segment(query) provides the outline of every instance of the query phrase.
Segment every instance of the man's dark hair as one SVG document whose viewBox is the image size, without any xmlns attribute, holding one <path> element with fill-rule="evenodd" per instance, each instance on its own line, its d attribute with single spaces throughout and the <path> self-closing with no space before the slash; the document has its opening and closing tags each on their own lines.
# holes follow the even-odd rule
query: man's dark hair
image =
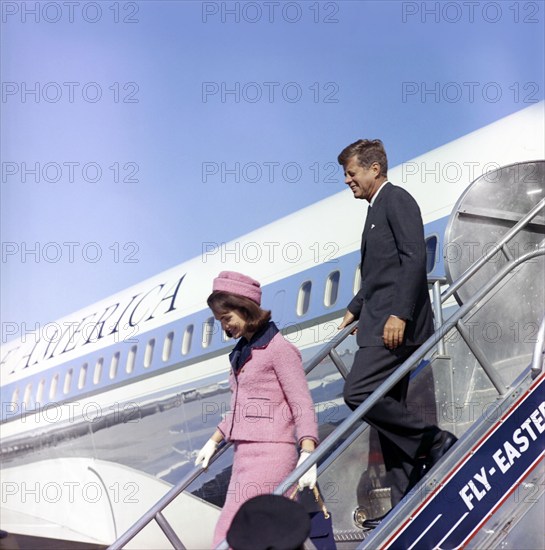
<svg viewBox="0 0 545 550">
<path fill-rule="evenodd" d="M 361 139 L 344 148 L 338 157 L 338 163 L 345 167 L 351 157 L 356 156 L 360 165 L 367 168 L 371 166 L 375 162 L 379 164 L 381 176 L 387 177 L 388 165 L 387 156 L 382 141 L 378 139 L 371 140 L 365 139 Z"/>
</svg>

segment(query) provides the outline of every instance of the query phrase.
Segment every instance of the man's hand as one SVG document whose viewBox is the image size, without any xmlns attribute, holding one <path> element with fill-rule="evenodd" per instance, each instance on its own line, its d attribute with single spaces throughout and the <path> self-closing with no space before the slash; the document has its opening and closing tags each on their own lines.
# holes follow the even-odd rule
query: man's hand
<svg viewBox="0 0 545 550">
<path fill-rule="evenodd" d="M 383 340 L 386 347 L 390 349 L 394 349 L 398 347 L 402 343 L 406 324 L 406 321 L 395 316 L 391 315 L 388 319 L 384 327 L 383 334 Z"/>
<path fill-rule="evenodd" d="M 355 316 L 348 310 L 347 310 L 341 323 L 338 327 L 338 330 L 341 330 L 356 320 Z M 352 333 L 354 335 L 357 331 L 357 326 Z"/>
</svg>

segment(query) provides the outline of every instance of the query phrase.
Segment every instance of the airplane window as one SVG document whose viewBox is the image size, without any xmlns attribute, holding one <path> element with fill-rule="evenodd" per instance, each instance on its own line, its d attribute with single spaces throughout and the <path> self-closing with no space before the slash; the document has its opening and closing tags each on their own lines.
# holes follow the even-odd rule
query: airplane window
<svg viewBox="0 0 545 550">
<path fill-rule="evenodd" d="M 72 380 L 73 371 L 72 367 L 66 372 L 65 377 L 63 392 L 64 394 L 68 394 L 69 393 Z"/>
<path fill-rule="evenodd" d="M 326 283 L 324 298 L 324 304 L 327 308 L 333 306 L 336 302 L 338 297 L 338 293 L 340 276 L 340 272 L 338 270 L 331 273 L 328 277 Z"/>
<path fill-rule="evenodd" d="M 299 316 L 306 314 L 309 308 L 310 302 L 310 297 L 312 286 L 312 281 L 305 281 L 301 286 L 298 294 L 296 311 Z"/>
<path fill-rule="evenodd" d="M 78 389 L 82 389 L 85 385 L 87 376 L 88 364 L 84 363 L 80 368 L 79 376 L 78 381 Z"/>
<path fill-rule="evenodd" d="M 144 368 L 149 368 L 152 362 L 155 343 L 155 339 L 153 338 L 151 339 L 150 339 L 146 346 L 146 349 L 144 355 Z"/>
<path fill-rule="evenodd" d="M 26 406 L 28 406 L 30 403 L 30 398 L 32 389 L 32 385 L 30 382 L 26 387 L 24 396 L 23 401 Z"/>
<path fill-rule="evenodd" d="M 203 349 L 209 347 L 211 343 L 214 330 L 214 324 L 215 320 L 214 317 L 209 317 L 203 324 L 202 345 Z"/>
<path fill-rule="evenodd" d="M 354 280 L 353 294 L 356 295 L 360 289 L 361 287 L 361 272 L 360 265 L 359 263 L 356 269 Z"/>
<path fill-rule="evenodd" d="M 436 235 L 432 235 L 425 239 L 426 245 L 426 271 L 428 274 L 432 272 L 435 266 L 436 262 L 436 254 L 437 250 L 438 240 Z"/>
<path fill-rule="evenodd" d="M 116 352 L 112 357 L 110 365 L 109 374 L 109 379 L 113 379 L 117 376 L 117 372 L 119 363 L 120 353 Z"/>
<path fill-rule="evenodd" d="M 36 397 L 36 401 L 37 403 L 41 403 L 43 399 L 43 395 L 45 387 L 45 379 L 42 379 L 39 383 L 37 390 Z"/>
<path fill-rule="evenodd" d="M 134 371 L 137 348 L 136 344 L 132 346 L 130 350 L 127 358 L 126 369 L 126 373 L 130 374 Z"/>
<path fill-rule="evenodd" d="M 51 382 L 50 390 L 49 395 L 49 399 L 50 401 L 54 400 L 56 395 L 58 382 L 59 376 L 57 373 L 53 378 Z"/>
<path fill-rule="evenodd" d="M 194 326 L 195 325 L 191 324 L 186 327 L 183 338 L 182 345 L 182 355 L 186 355 L 190 352 L 192 340 L 192 338 L 194 330 Z"/>
<path fill-rule="evenodd" d="M 95 365 L 93 381 L 94 384 L 98 384 L 100 381 L 102 373 L 103 362 L 103 358 L 100 358 L 96 363 Z"/>
<path fill-rule="evenodd" d="M 169 332 L 166 336 L 164 341 L 162 353 L 162 360 L 167 362 L 170 358 L 172 351 L 172 347 L 174 335 L 174 332 Z"/>
</svg>

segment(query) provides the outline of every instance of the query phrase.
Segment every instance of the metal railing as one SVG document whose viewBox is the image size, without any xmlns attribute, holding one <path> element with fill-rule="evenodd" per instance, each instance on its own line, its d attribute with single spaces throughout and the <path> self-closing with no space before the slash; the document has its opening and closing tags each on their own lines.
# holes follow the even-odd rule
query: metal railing
<svg viewBox="0 0 545 550">
<path fill-rule="evenodd" d="M 510 265 L 514 260 L 511 256 L 506 246 L 507 242 L 514 236 L 527 226 L 531 221 L 541 210 L 545 209 L 545 198 L 539 201 L 534 208 L 533 208 L 524 216 L 509 230 L 503 236 L 494 247 L 493 247 L 484 255 L 467 269 L 456 281 L 452 283 L 446 291 L 442 294 L 441 298 L 443 303 L 451 296 L 479 270 L 501 249 L 508 259 Z"/>
<path fill-rule="evenodd" d="M 196 467 L 162 497 L 138 520 L 107 549 L 110 550 L 120 550 L 152 521 L 156 521 L 163 531 L 175 550 L 185 550 L 185 547 L 162 513 L 165 507 L 178 497 L 185 489 L 205 471 L 201 466 Z M 354 329 L 357 323 L 356 321 L 341 330 L 336 336 L 322 347 L 305 366 L 305 374 L 309 373 L 321 363 L 328 355 L 344 377 L 342 369 L 347 373 L 348 371 L 335 349 Z M 209 466 L 218 460 L 233 444 L 224 442 L 220 446 L 209 462 Z"/>
<path fill-rule="evenodd" d="M 509 262 L 500 270 L 447 320 L 439 325 L 439 329 L 384 382 L 325 439 L 303 464 L 296 468 L 275 491 L 275 494 L 283 494 L 284 488 L 292 485 L 311 467 L 323 458 L 332 450 L 338 439 L 346 434 L 376 403 L 385 394 L 419 363 L 436 346 L 440 355 L 445 353 L 443 337 L 453 328 L 457 329 L 463 338 L 465 336 L 461 320 L 477 303 L 482 301 L 500 281 L 518 266 L 536 257 L 545 255 L 545 249 L 541 248 L 528 253 L 517 259 L 506 253 L 506 243 L 527 225 L 545 206 L 544 198 L 537 205 L 508 231 L 504 235 L 497 245 L 466 270 L 440 297 L 441 305 L 449 298 L 500 250 L 503 250 Z M 182 493 L 204 471 L 201 467 L 197 467 L 172 488 L 120 537 L 107 550 L 120 550 L 147 525 L 155 520 L 176 550 L 185 550 L 185 547 L 163 515 L 162 510 Z M 305 367 L 305 374 L 309 373 L 328 356 L 345 379 L 348 371 L 335 348 L 353 331 L 357 320 L 337 334 L 331 341 L 324 345 Z M 478 348 L 468 341 L 468 346 L 500 395 L 504 394 L 507 389 L 499 377 Z M 437 313 L 437 300 L 439 296 L 439 285 L 446 280 L 441 278 L 433 281 L 434 310 L 441 320 L 442 312 Z M 211 459 L 210 464 L 214 463 L 232 444 L 224 443 Z M 538 339 L 544 348 L 545 326 L 542 322 Z M 227 544 L 224 540 L 217 548 L 222 550 L 227 548 Z"/>
<path fill-rule="evenodd" d="M 498 273 L 469 300 L 445 322 L 443 328 L 438 331 L 419 347 L 417 351 L 410 357 L 360 405 L 330 434 L 304 462 L 289 474 L 273 493 L 280 495 L 284 493 L 286 489 L 295 483 L 311 467 L 332 451 L 338 440 L 350 431 L 377 402 L 384 395 L 420 362 L 439 342 L 443 335 L 453 328 L 457 327 L 458 322 L 504 278 L 517 266 L 539 256 L 545 256 L 545 247 L 526 254 L 504 266 Z M 215 549 L 224 550 L 229 547 L 224 539 Z"/>
<path fill-rule="evenodd" d="M 545 315 L 541 322 L 536 341 L 532 358 L 532 364 L 531 368 L 532 378 L 536 378 L 543 370 L 545 359 Z"/>
</svg>

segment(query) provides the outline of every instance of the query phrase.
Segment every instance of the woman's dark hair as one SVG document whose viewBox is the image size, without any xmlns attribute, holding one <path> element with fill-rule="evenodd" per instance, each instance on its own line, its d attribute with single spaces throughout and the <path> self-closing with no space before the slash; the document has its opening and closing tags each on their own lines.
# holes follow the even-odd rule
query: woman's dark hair
<svg viewBox="0 0 545 550">
<path fill-rule="evenodd" d="M 247 323 L 247 331 L 252 333 L 256 332 L 265 326 L 271 320 L 271 311 L 264 310 L 253 301 L 248 298 L 234 294 L 222 291 L 214 291 L 207 299 L 208 305 L 213 312 L 218 315 L 222 315 L 232 310 L 236 310 Z"/>
</svg>

